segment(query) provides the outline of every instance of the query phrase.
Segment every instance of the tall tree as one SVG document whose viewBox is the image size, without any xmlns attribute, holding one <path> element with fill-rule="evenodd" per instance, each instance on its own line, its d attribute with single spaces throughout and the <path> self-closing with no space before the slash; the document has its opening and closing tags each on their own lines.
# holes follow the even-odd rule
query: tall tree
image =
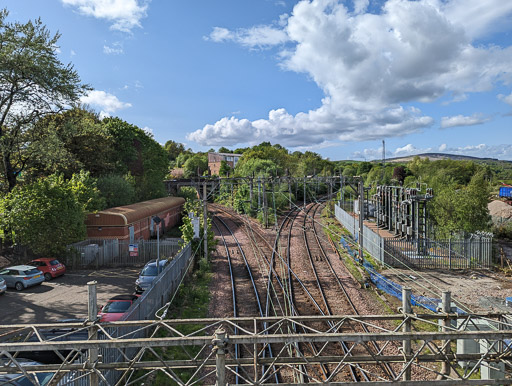
<svg viewBox="0 0 512 386">
<path fill-rule="evenodd" d="M 169 140 L 165 143 L 164 148 L 167 152 L 168 153 L 169 161 L 175 161 L 179 154 L 184 152 L 185 148 L 183 144 L 181 143 L 176 142 L 172 140 Z"/>
<path fill-rule="evenodd" d="M 82 84 L 78 75 L 71 64 L 65 65 L 57 58 L 57 44 L 60 34 L 51 35 L 40 19 L 23 24 L 18 22 L 7 22 L 8 10 L 0 10 L 0 150 L 2 161 L 2 176 L 9 192 L 13 189 L 17 182 L 17 177 L 24 168 L 31 154 L 23 151 L 30 140 L 27 130 L 38 120 L 49 114 L 61 111 L 76 102 L 89 87 Z"/>
<path fill-rule="evenodd" d="M 135 181 L 136 199 L 141 201 L 161 197 L 165 194 L 163 181 L 168 171 L 168 155 L 164 148 L 149 135 L 141 129 L 118 118 L 104 118 L 103 123 L 112 137 L 114 149 L 116 149 L 114 163 L 116 170 L 116 174 L 125 175 L 130 172 Z"/>
</svg>

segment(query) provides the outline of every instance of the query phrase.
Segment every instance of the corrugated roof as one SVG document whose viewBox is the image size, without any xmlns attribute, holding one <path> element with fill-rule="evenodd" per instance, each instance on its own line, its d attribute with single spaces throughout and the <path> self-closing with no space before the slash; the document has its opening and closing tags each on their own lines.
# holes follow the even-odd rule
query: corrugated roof
<svg viewBox="0 0 512 386">
<path fill-rule="evenodd" d="M 130 224 L 145 218 L 153 216 L 175 207 L 183 205 L 185 203 L 185 199 L 180 197 L 165 197 L 123 206 L 115 207 L 94 213 L 88 214 L 86 222 L 87 225 L 101 226 L 116 225 L 122 226 Z"/>
</svg>

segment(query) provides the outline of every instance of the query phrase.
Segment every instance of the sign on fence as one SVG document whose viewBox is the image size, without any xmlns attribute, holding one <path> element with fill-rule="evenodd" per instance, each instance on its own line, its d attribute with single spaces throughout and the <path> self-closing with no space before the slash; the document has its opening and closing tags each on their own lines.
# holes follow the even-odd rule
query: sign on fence
<svg viewBox="0 0 512 386">
<path fill-rule="evenodd" d="M 138 256 L 138 244 L 130 244 L 129 247 L 129 252 L 130 256 Z"/>
</svg>

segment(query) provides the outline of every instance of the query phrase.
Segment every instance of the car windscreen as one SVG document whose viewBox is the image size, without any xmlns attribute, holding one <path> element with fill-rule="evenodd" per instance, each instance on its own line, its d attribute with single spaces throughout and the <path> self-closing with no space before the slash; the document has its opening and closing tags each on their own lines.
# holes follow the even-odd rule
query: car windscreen
<svg viewBox="0 0 512 386">
<path fill-rule="evenodd" d="M 61 263 L 56 259 L 50 261 L 50 265 L 57 265 Z"/>
<path fill-rule="evenodd" d="M 23 271 L 20 271 L 22 275 L 31 276 L 31 275 L 40 274 L 40 271 L 38 269 L 34 268 L 32 269 L 27 270 Z"/>
<path fill-rule="evenodd" d="M 141 275 L 142 276 L 157 276 L 157 269 L 156 265 L 148 265 L 142 270 Z"/>
<path fill-rule="evenodd" d="M 106 304 L 102 311 L 102 312 L 109 313 L 122 313 L 126 311 L 130 307 L 131 303 L 130 301 L 113 301 L 115 302 L 110 302 Z"/>
</svg>

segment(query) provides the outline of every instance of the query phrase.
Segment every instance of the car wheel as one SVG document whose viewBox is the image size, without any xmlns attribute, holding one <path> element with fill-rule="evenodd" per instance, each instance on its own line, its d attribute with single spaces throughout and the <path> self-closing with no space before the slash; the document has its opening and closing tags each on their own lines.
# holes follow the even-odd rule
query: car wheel
<svg viewBox="0 0 512 386">
<path fill-rule="evenodd" d="M 52 279 L 52 275 L 49 273 L 45 273 L 44 276 L 46 281 L 50 281 Z"/>
<path fill-rule="evenodd" d="M 23 284 L 20 282 L 16 282 L 15 287 L 16 290 L 19 291 L 23 290 L 24 288 Z"/>
</svg>

